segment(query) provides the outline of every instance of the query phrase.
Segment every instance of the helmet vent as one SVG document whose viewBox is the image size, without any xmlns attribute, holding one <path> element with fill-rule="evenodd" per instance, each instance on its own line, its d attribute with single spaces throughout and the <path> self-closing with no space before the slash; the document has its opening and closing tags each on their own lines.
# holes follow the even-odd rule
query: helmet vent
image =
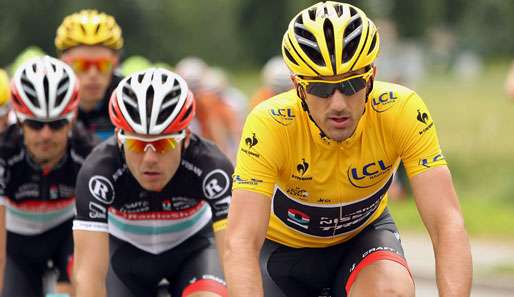
<svg viewBox="0 0 514 297">
<path fill-rule="evenodd" d="M 342 57 L 343 63 L 347 62 L 354 56 L 358 46 L 362 32 L 362 20 L 358 15 L 354 15 L 350 20 L 349 23 L 344 32 L 343 41 L 343 46 Z"/>
<path fill-rule="evenodd" d="M 137 104 L 137 98 L 135 94 L 131 89 L 126 86 L 124 86 L 122 90 L 122 100 L 126 103 L 125 106 L 129 114 L 131 119 L 137 124 L 141 124 L 141 120 L 139 114 Z M 129 80 L 128 83 L 130 84 Z"/>
<path fill-rule="evenodd" d="M 181 89 L 178 80 L 174 80 L 174 85 L 172 89 L 163 99 L 158 119 L 158 124 L 159 124 L 165 121 L 171 114 L 176 107 L 178 103 L 181 93 Z"/>
<path fill-rule="evenodd" d="M 334 34 L 333 25 L 331 21 L 327 18 L 324 22 L 323 26 L 325 37 L 326 42 L 330 58 L 330 61 L 335 75 L 336 68 L 335 61 L 335 49 Z"/>
<path fill-rule="evenodd" d="M 150 122 L 150 118 L 151 116 L 154 99 L 154 96 L 155 92 L 153 86 L 149 86 L 146 93 L 146 113 L 147 123 Z M 149 125 L 146 126 L 149 128 Z"/>
<path fill-rule="evenodd" d="M 183 116 L 182 115 L 181 122 L 186 120 L 193 111 L 193 105 L 189 106 L 189 107 Z"/>
<path fill-rule="evenodd" d="M 143 83 L 142 82 L 144 78 L 144 74 L 141 74 L 137 76 L 137 79 L 139 83 Z"/>
<path fill-rule="evenodd" d="M 357 12 L 355 8 L 351 7 L 350 8 L 350 16 L 353 17 L 355 15 L 357 15 Z"/>
<path fill-rule="evenodd" d="M 49 115 L 49 106 L 48 102 L 49 98 L 49 82 L 47 77 L 46 75 L 43 79 L 44 97 L 45 95 L 44 99 L 46 103 L 46 107 L 47 115 Z"/>
<path fill-rule="evenodd" d="M 34 85 L 30 82 L 26 76 L 26 72 L 24 71 L 21 78 L 22 89 L 27 96 L 30 101 L 36 108 L 40 108 L 39 101 L 38 103 L 37 96 Z"/>
<path fill-rule="evenodd" d="M 334 8 L 338 17 L 342 17 L 341 16 L 343 13 L 343 6 L 341 5 L 334 5 Z M 353 15 L 352 12 L 353 11 L 350 11 L 351 15 Z M 352 7 L 351 9 L 353 9 Z"/>
<path fill-rule="evenodd" d="M 86 31 L 86 29 L 82 23 L 80 26 L 80 28 L 83 34 L 87 34 Z"/>
<path fill-rule="evenodd" d="M 100 24 L 97 24 L 95 28 L 95 34 L 99 34 L 98 33 L 100 29 Z"/>
<path fill-rule="evenodd" d="M 69 87 L 69 76 L 65 73 L 64 77 L 60 81 L 58 85 L 57 91 L 57 95 L 55 105 L 58 106 L 62 103 L 65 97 L 67 91 Z"/>
<path fill-rule="evenodd" d="M 370 46 L 367 54 L 369 55 L 375 48 L 377 37 L 377 33 L 375 33 L 373 37 L 372 42 Z"/>
<path fill-rule="evenodd" d="M 304 52 L 308 57 L 318 65 L 325 66 L 325 63 L 321 54 L 317 43 L 315 38 L 313 34 L 308 31 L 303 24 L 297 21 L 294 26 L 295 30 L 295 36 L 297 41 Z"/>
<path fill-rule="evenodd" d="M 315 21 L 316 15 L 316 8 L 315 8 L 308 10 L 308 14 L 310 19 L 313 21 Z M 298 22 L 301 22 L 303 25 L 303 21 L 301 17 L 302 16 L 298 17 Z"/>
<path fill-rule="evenodd" d="M 291 55 L 289 51 L 290 50 L 284 49 L 286 55 L 289 60 L 290 61 L 296 65 L 298 65 L 298 63 L 296 61 Z"/>
</svg>

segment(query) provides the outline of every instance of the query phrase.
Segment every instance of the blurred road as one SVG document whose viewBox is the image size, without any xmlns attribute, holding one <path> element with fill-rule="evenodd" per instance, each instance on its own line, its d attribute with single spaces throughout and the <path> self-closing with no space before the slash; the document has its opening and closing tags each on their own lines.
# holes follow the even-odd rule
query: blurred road
<svg viewBox="0 0 514 297">
<path fill-rule="evenodd" d="M 514 241 L 496 241 L 472 240 L 471 245 L 473 258 L 474 274 L 472 297 L 514 297 Z M 435 281 L 435 268 L 431 242 L 428 235 L 420 234 L 402 234 L 402 242 L 410 268 L 415 277 L 417 297 L 434 297 L 438 296 Z M 502 269 L 510 270 L 510 273 L 501 273 Z"/>
</svg>

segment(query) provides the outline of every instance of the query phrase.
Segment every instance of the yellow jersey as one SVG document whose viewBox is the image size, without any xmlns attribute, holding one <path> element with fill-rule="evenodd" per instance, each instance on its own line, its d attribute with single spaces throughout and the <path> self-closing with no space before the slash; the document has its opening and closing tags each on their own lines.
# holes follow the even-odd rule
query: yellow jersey
<svg viewBox="0 0 514 297">
<path fill-rule="evenodd" d="M 254 108 L 247 118 L 241 139 L 233 181 L 233 190 L 243 189 L 263 194 L 273 200 L 266 238 L 291 247 L 325 247 L 347 241 L 380 216 L 387 205 L 387 192 L 399 163 L 403 161 L 408 175 L 412 176 L 437 166 L 445 166 L 446 162 L 441 152 L 434 124 L 427 108 L 419 96 L 408 88 L 394 84 L 375 81 L 373 90 L 367 100 L 365 111 L 352 136 L 340 143 L 324 137 L 303 108 L 295 90 L 280 94 L 265 101 Z"/>
</svg>

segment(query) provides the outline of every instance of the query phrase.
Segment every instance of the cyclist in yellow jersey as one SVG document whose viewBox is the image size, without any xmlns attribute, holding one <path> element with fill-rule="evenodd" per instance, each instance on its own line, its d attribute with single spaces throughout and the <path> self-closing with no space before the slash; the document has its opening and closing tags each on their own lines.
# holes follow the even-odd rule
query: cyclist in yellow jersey
<svg viewBox="0 0 514 297">
<path fill-rule="evenodd" d="M 472 266 L 468 238 L 449 170 L 440 148 L 434 124 L 427 107 L 415 92 L 399 85 L 374 80 L 376 70 L 373 63 L 379 51 L 379 35 L 373 22 L 357 7 L 344 3 L 326 1 L 316 4 L 302 11 L 291 20 L 282 42 L 283 58 L 293 74 L 292 79 L 296 89 L 276 96 L 258 105 L 247 118 L 243 132 L 233 180 L 233 196 L 229 213 L 224 267 L 230 296 L 238 297 L 283 296 L 305 297 L 328 295 L 333 297 L 414 296 L 414 284 L 404 256 L 399 234 L 387 208 L 387 191 L 400 160 L 405 164 L 420 215 L 431 236 L 436 258 L 437 282 L 440 296 L 470 296 Z"/>
</svg>

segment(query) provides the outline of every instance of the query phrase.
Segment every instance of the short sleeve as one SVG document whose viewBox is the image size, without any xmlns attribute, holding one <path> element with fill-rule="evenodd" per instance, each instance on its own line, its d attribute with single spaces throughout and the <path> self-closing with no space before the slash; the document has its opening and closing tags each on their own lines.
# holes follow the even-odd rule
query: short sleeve
<svg viewBox="0 0 514 297">
<path fill-rule="evenodd" d="M 414 91 L 406 100 L 404 104 L 397 110 L 396 119 L 396 123 L 393 131 L 397 150 L 403 162 L 409 177 L 416 175 L 434 167 L 447 165 L 446 161 L 442 153 L 437 135 L 436 128 L 428 109 L 422 100 Z"/>
<path fill-rule="evenodd" d="M 247 118 L 244 126 L 239 148 L 234 176 L 233 177 L 233 189 L 242 189 L 264 194 L 271 198 L 280 168 L 280 164 L 284 159 L 283 153 L 284 149 L 288 144 L 284 142 L 287 137 L 281 137 L 282 130 L 269 119 L 264 110 L 265 106 L 261 104 L 252 111 Z"/>
</svg>

